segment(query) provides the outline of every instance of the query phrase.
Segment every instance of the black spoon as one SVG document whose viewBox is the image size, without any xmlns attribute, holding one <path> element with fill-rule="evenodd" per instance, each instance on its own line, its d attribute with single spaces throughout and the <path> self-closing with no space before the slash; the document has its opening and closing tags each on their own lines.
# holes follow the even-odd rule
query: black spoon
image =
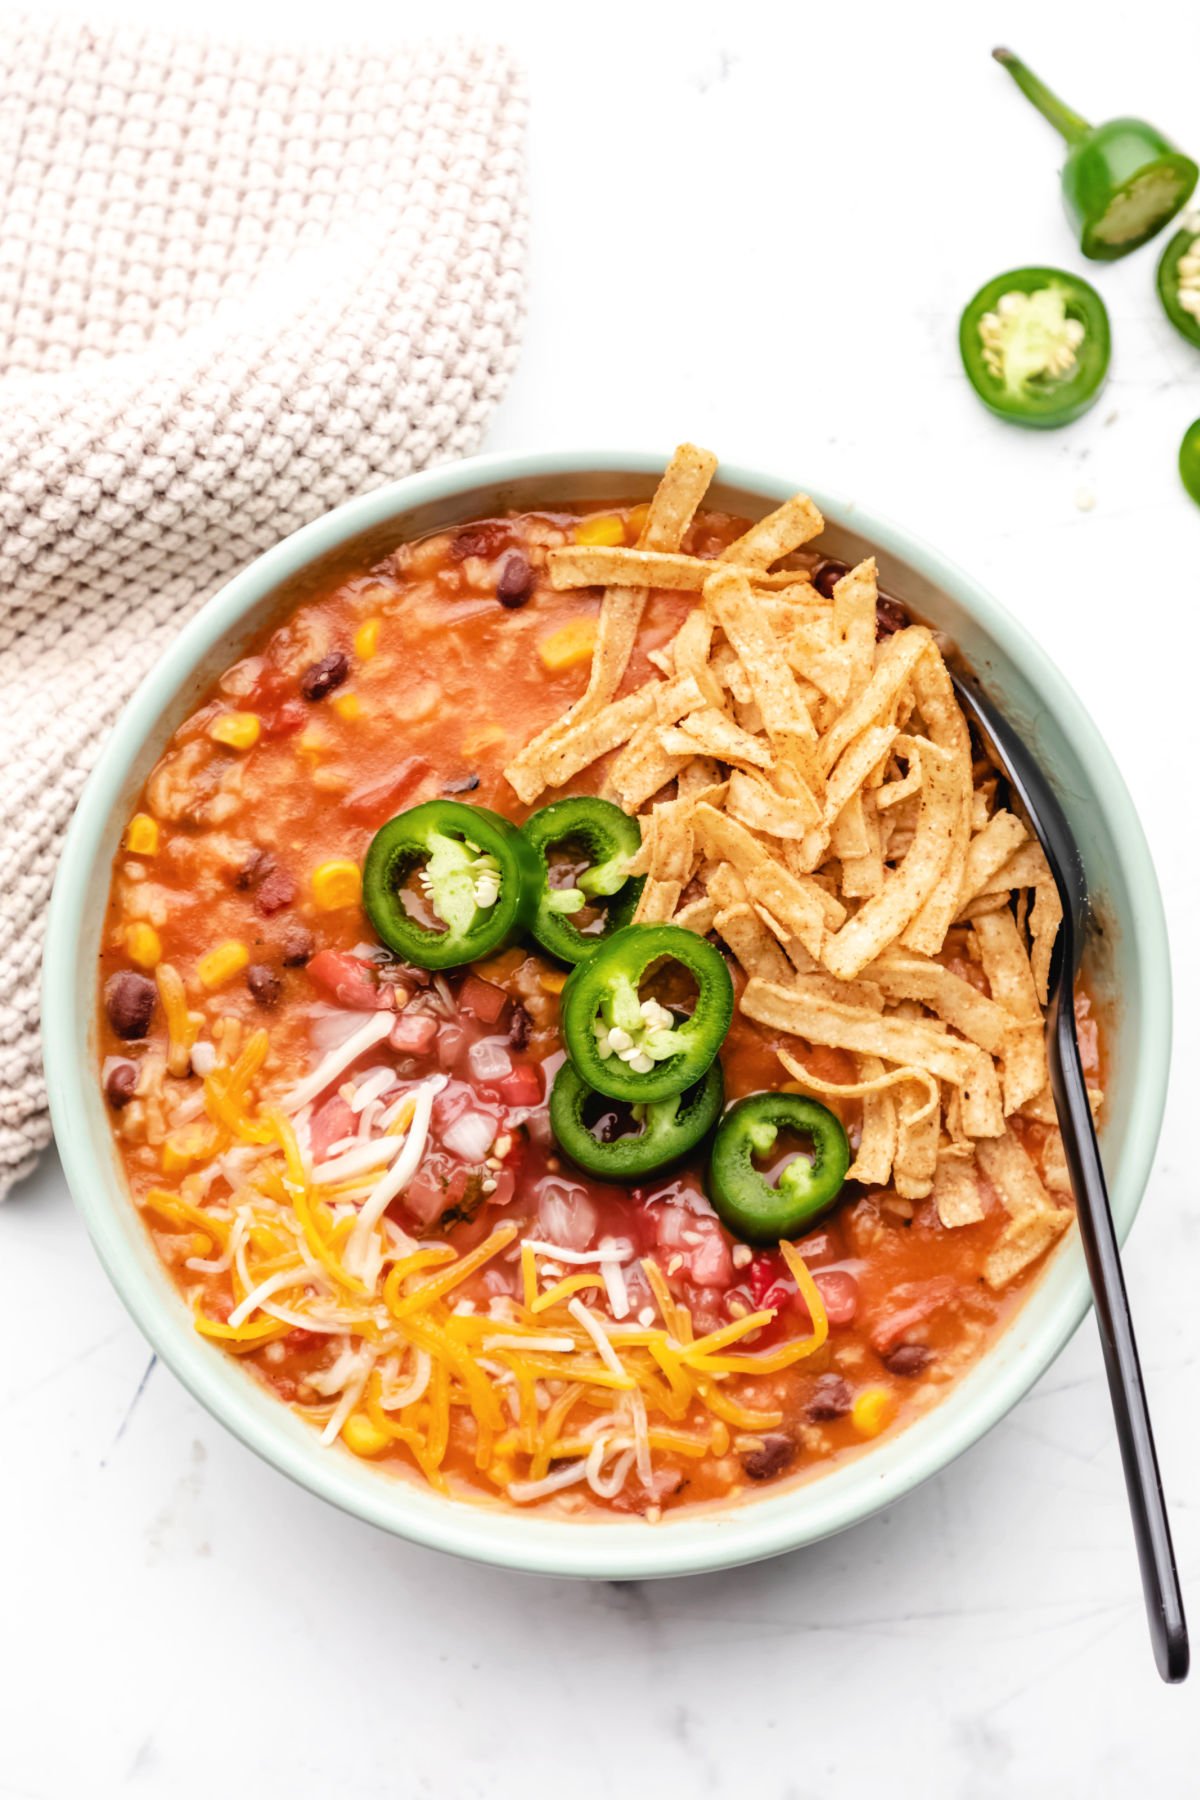
<svg viewBox="0 0 1200 1800">
<path fill-rule="evenodd" d="M 1128 1299 L 1076 1034 L 1073 989 L 1087 929 L 1089 898 L 1083 862 L 1063 809 L 1037 761 L 1019 735 L 972 680 L 951 667 L 951 677 L 965 713 L 972 718 L 1019 801 L 1044 850 L 1062 902 L 1063 918 L 1049 971 L 1048 1050 L 1052 1087 L 1075 1197 L 1126 1480 L 1157 1669 L 1166 1682 L 1182 1682 L 1189 1669 L 1188 1633 Z"/>
</svg>

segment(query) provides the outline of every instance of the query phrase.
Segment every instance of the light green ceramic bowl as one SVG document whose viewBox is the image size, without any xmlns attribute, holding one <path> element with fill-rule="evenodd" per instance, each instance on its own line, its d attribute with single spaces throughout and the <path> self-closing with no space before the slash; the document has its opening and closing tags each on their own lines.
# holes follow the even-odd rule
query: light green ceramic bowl
<svg viewBox="0 0 1200 1800">
<path fill-rule="evenodd" d="M 566 452 L 478 458 L 415 475 L 350 503 L 289 537 L 225 586 L 183 632 L 129 704 L 106 745 L 68 833 L 49 920 L 44 983 L 45 1052 L 55 1132 L 68 1180 L 104 1265 L 129 1310 L 163 1360 L 213 1414 L 280 1471 L 347 1511 L 418 1543 L 482 1561 L 555 1575 L 635 1579 L 715 1569 L 784 1552 L 843 1529 L 878 1511 L 948 1464 L 1000 1419 L 1049 1365 L 1086 1314 L 1090 1289 L 1075 1233 L 1056 1253 L 1007 1332 L 941 1403 L 914 1424 L 825 1473 L 726 1509 L 685 1514 L 652 1527 L 633 1519 L 585 1524 L 446 1499 L 338 1449 L 321 1449 L 316 1433 L 195 1332 L 127 1197 L 95 1072 L 96 967 L 110 866 L 133 798 L 168 738 L 210 682 L 270 620 L 342 573 L 363 566 L 405 538 L 511 506 L 649 496 L 667 457 Z M 876 552 L 883 585 L 951 635 L 1045 761 L 1076 832 L 1105 927 L 1096 975 L 1114 1003 L 1115 1039 L 1103 1152 L 1118 1230 L 1127 1234 L 1149 1176 L 1166 1092 L 1171 1006 L 1168 952 L 1159 890 L 1136 812 L 1102 739 L 1054 664 L 993 598 L 933 551 L 858 506 L 813 491 L 829 523 L 821 545 L 842 558 Z M 802 469 L 773 477 L 722 464 L 712 498 L 735 512 L 758 516 L 804 485 Z"/>
</svg>

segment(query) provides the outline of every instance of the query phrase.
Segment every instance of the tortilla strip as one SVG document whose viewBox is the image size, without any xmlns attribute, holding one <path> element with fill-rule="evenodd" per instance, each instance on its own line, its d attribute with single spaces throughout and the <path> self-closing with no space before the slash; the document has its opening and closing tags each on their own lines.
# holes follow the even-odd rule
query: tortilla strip
<svg viewBox="0 0 1200 1800">
<path fill-rule="evenodd" d="M 749 827 L 773 837 L 803 840 L 820 818 L 811 808 L 811 797 L 784 795 L 754 775 L 735 769 L 730 776 L 726 806 L 731 815 Z"/>
<path fill-rule="evenodd" d="M 664 923 L 672 920 L 682 892 L 683 883 L 673 880 L 663 880 L 651 875 L 642 889 L 634 915 L 633 923 Z"/>
<path fill-rule="evenodd" d="M 847 676 L 845 689 L 838 698 L 842 705 L 867 685 L 874 671 L 876 635 L 877 569 L 873 555 L 860 563 L 835 584 L 833 598 L 833 637 L 841 649 Z"/>
<path fill-rule="evenodd" d="M 992 815 L 983 829 L 969 841 L 959 902 L 960 909 L 991 886 L 993 880 L 1010 856 L 1027 839 L 1028 834 L 1022 821 L 1009 811 L 1002 810 Z"/>
<path fill-rule="evenodd" d="M 571 721 L 558 733 L 555 742 L 531 760 L 528 755 L 530 745 L 504 770 L 505 778 L 524 802 L 529 803 L 546 787 L 559 787 L 594 761 L 628 739 L 638 727 L 653 718 L 661 722 L 682 716 L 703 699 L 692 677 L 676 677 L 668 682 L 653 679 L 609 704 L 589 718 Z"/>
<path fill-rule="evenodd" d="M 984 1218 L 986 1209 L 973 1160 L 942 1149 L 937 1158 L 933 1187 L 933 1201 L 941 1224 L 947 1228 L 957 1228 L 978 1222 Z"/>
<path fill-rule="evenodd" d="M 1006 907 L 1001 911 L 975 916 L 973 924 L 974 939 L 979 948 L 981 964 L 994 999 L 1014 1020 L 1003 1058 L 1004 1107 L 1007 1116 L 1022 1110 L 1046 1088 L 1048 1076 L 1044 1023 L 1030 961 L 1011 911 Z"/>
<path fill-rule="evenodd" d="M 981 899 L 997 895 L 1009 896 L 1013 891 L 1033 888 L 1052 879 L 1040 843 L 1032 839 L 1019 847 L 995 874 L 986 888 L 977 898 Z M 969 906 L 962 911 L 969 917 Z"/>
<path fill-rule="evenodd" d="M 747 896 L 745 884 L 736 867 L 730 861 L 722 860 L 709 869 L 706 878 L 707 891 L 719 908 L 723 909 L 746 902 Z M 699 836 L 703 836 L 699 819 L 693 814 L 693 826 Z"/>
<path fill-rule="evenodd" d="M 652 498 L 646 520 L 638 540 L 638 549 L 656 551 L 677 551 L 707 490 L 718 465 L 718 458 L 711 452 L 686 442 L 677 446 Z"/>
<path fill-rule="evenodd" d="M 766 769 L 773 767 L 772 754 L 759 739 L 737 725 L 727 714 L 712 707 L 704 707 L 691 713 L 677 725 L 660 730 L 660 744 L 668 755 L 681 756 L 708 755 L 733 765 L 745 764 Z"/>
<path fill-rule="evenodd" d="M 704 601 L 737 653 L 762 716 L 763 726 L 778 757 L 791 762 L 807 783 L 811 781 L 812 761 L 818 742 L 817 731 L 778 640 L 760 612 L 745 575 L 723 568 L 705 583 Z"/>
<path fill-rule="evenodd" d="M 889 810 L 919 792 L 922 781 L 920 757 L 920 738 L 900 733 L 894 741 L 892 747 L 893 757 L 902 757 L 908 764 L 907 773 L 902 777 L 885 782 L 875 792 L 876 808 L 881 811 Z"/>
<path fill-rule="evenodd" d="M 829 1098 L 862 1099 L 862 1122 L 858 1150 L 846 1178 L 870 1186 L 885 1186 L 891 1175 L 897 1140 L 897 1117 L 894 1088 L 914 1084 L 928 1088 L 926 1107 L 936 1121 L 940 1100 L 937 1083 L 923 1071 L 909 1067 L 887 1071 L 878 1056 L 864 1056 L 859 1059 L 861 1079 L 854 1083 L 836 1084 L 817 1077 L 781 1046 L 776 1055 L 800 1089 Z"/>
<path fill-rule="evenodd" d="M 691 759 L 685 755 L 671 755 L 664 751 L 659 740 L 660 727 L 654 719 L 636 729 L 606 771 L 603 791 L 604 797 L 612 798 L 628 812 L 635 812 L 672 780 L 678 777 Z"/>
<path fill-rule="evenodd" d="M 950 853 L 954 829 L 953 820 L 959 809 L 956 772 L 953 757 L 931 745 L 923 753 L 924 774 L 917 827 L 911 847 L 898 867 L 886 874 L 880 892 L 865 901 L 859 910 L 826 945 L 822 957 L 831 972 L 843 979 L 852 979 L 888 945 L 899 938 L 937 884 Z"/>
<path fill-rule="evenodd" d="M 894 725 L 870 726 L 849 745 L 828 777 L 824 815 L 826 826 L 831 825 L 848 802 L 862 787 L 887 755 L 899 734 Z"/>
<path fill-rule="evenodd" d="M 914 1092 L 907 1083 L 899 1092 L 897 1100 L 897 1138 L 892 1175 L 895 1190 L 902 1198 L 919 1199 L 927 1197 L 932 1191 L 936 1172 L 940 1130 L 940 1106 L 922 1105 L 921 1091 Z"/>
<path fill-rule="evenodd" d="M 1009 1012 L 967 981 L 939 963 L 892 946 L 863 971 L 868 979 L 878 984 L 886 998 L 895 1001 L 917 1001 L 994 1057 L 1005 1054 L 1014 1024 Z"/>
<path fill-rule="evenodd" d="M 866 687 L 843 711 L 820 741 L 817 757 L 819 767 L 826 775 L 834 767 L 847 747 L 865 729 L 891 715 L 892 708 L 910 679 L 917 663 L 934 642 L 931 633 L 924 627 L 912 626 L 895 633 L 880 648 L 874 672 Z"/>
<path fill-rule="evenodd" d="M 721 780 L 719 767 L 715 759 L 704 756 L 698 756 L 691 759 L 679 772 L 677 792 L 680 799 L 687 799 L 694 802 L 708 789 L 721 790 Z M 720 797 L 725 798 L 723 790 Z"/>
<path fill-rule="evenodd" d="M 981 1171 L 998 1191 L 1011 1219 L 984 1265 L 984 1279 L 996 1290 L 1004 1287 L 1041 1255 L 1074 1217 L 1070 1208 L 1057 1206 L 1050 1198 L 1029 1155 L 1010 1129 L 1002 1137 L 978 1144 L 976 1154 Z"/>
<path fill-rule="evenodd" d="M 817 965 L 810 969 L 788 970 L 787 982 L 792 992 L 804 998 L 854 1007 L 879 1015 L 883 1014 L 884 998 L 882 991 L 877 985 L 862 981 L 840 983 Z M 763 908 L 762 915 L 769 928 L 773 929 L 770 915 Z"/>
<path fill-rule="evenodd" d="M 951 839 L 940 882 L 934 885 L 901 938 L 907 948 L 932 956 L 940 950 L 958 909 L 958 899 L 969 841 L 973 801 L 972 766 L 969 732 L 946 666 L 935 644 L 931 644 L 927 653 L 913 669 L 913 692 L 930 741 L 950 757 L 959 798 Z"/>
<path fill-rule="evenodd" d="M 869 898 L 881 892 L 887 872 L 884 865 L 883 833 L 873 793 L 860 790 L 842 814 L 835 828 L 835 852 L 841 856 L 841 892 L 849 898 Z M 845 847 L 845 834 L 853 806 L 853 816 L 865 847 L 858 854 L 850 854 Z"/>
<path fill-rule="evenodd" d="M 714 921 L 714 928 L 723 939 L 748 975 L 774 981 L 787 981 L 791 975 L 791 968 L 782 951 L 750 905 L 742 902 L 719 911 Z"/>
<path fill-rule="evenodd" d="M 1038 884 L 1029 922 L 1032 941 L 1031 968 L 1039 1000 L 1043 1008 L 1048 1002 L 1049 976 L 1052 952 L 1063 915 L 1059 893 L 1052 878 Z"/>
<path fill-rule="evenodd" d="M 855 790 L 830 824 L 830 847 L 832 852 L 843 864 L 859 862 L 870 855 L 871 843 L 866 822 L 862 791 Z"/>
<path fill-rule="evenodd" d="M 745 871 L 743 876 L 750 899 L 762 904 L 774 919 L 782 925 L 789 935 L 796 937 L 810 956 L 820 959 L 826 931 L 824 896 L 811 880 L 796 876 L 769 857 L 765 858 Z"/>
<path fill-rule="evenodd" d="M 742 994 L 741 1008 L 747 1016 L 768 1027 L 798 1036 L 812 1043 L 878 1056 L 895 1065 L 913 1065 L 957 1087 L 969 1083 L 979 1070 L 981 1055 L 977 1048 L 949 1035 L 944 1028 L 926 1021 L 872 1013 L 861 1008 L 815 998 L 796 991 L 793 987 L 751 980 Z"/>
<path fill-rule="evenodd" d="M 765 570 L 818 535 L 825 528 L 822 515 L 808 496 L 797 493 L 722 550 L 719 560 L 725 563 L 740 564 L 752 569 Z"/>
<path fill-rule="evenodd" d="M 704 895 L 682 907 L 672 915 L 670 922 L 701 936 L 707 936 L 712 929 L 718 909 L 716 901 L 709 895 Z"/>
<path fill-rule="evenodd" d="M 721 709 L 724 702 L 722 683 L 711 665 L 710 658 L 713 635 L 713 622 L 704 608 L 696 607 L 686 616 L 673 641 L 674 668 L 677 674 L 692 674 L 708 705 Z"/>
<path fill-rule="evenodd" d="M 660 551 L 612 546 L 565 545 L 550 549 L 546 558 L 551 585 L 556 591 L 593 586 L 633 587 L 698 593 L 718 565 L 715 560 L 692 556 L 676 551 Z M 796 584 L 797 571 L 770 574 L 751 566 L 739 566 L 735 571 L 756 585 L 778 590 Z"/>
</svg>

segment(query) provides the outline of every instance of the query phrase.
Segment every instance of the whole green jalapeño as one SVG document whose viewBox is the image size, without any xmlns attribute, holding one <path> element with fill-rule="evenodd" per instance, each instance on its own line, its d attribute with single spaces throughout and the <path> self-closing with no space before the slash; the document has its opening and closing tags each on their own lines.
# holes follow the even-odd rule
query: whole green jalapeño
<svg viewBox="0 0 1200 1800">
<path fill-rule="evenodd" d="M 772 1243 L 797 1236 L 833 1205 L 843 1187 L 850 1162 L 847 1134 L 837 1116 L 815 1100 L 786 1092 L 757 1094 L 736 1103 L 725 1115 L 714 1139 L 710 1168 L 709 1197 L 719 1217 L 735 1235 L 750 1243 Z M 782 1130 L 809 1139 L 811 1155 L 798 1154 L 784 1165 L 775 1182 L 755 1165 L 755 1158 L 766 1159 L 776 1150 Z"/>
<path fill-rule="evenodd" d="M 1146 243 L 1185 205 L 1195 187 L 1200 169 L 1155 127 L 1139 119 L 1120 117 L 1095 127 L 1068 107 L 1009 50 L 998 48 L 992 52 L 1033 105 L 1063 137 L 1069 149 L 1061 174 L 1064 203 L 1084 254 L 1094 260 L 1116 260 Z"/>
<path fill-rule="evenodd" d="M 732 979 L 722 954 L 711 942 L 684 928 L 667 924 L 632 924 L 617 932 L 572 971 L 561 997 L 562 1030 L 568 1057 L 586 1084 L 603 1095 L 636 1104 L 667 1100 L 697 1083 L 715 1060 L 730 1025 L 734 1000 Z M 696 986 L 696 999 L 689 1017 L 641 990 L 651 969 L 675 963 Z"/>
<path fill-rule="evenodd" d="M 462 966 L 498 951 L 529 927 L 538 901 L 537 865 L 532 851 L 516 827 L 491 810 L 448 800 L 431 800 L 394 817 L 377 832 L 368 850 L 363 873 L 363 905 L 381 941 L 401 957 L 419 967 L 436 970 Z M 411 877 L 416 879 L 409 904 L 404 893 Z M 427 925 L 418 915 L 418 906 L 433 918 Z"/>
<path fill-rule="evenodd" d="M 997 416 L 1026 427 L 1053 428 L 1067 424 L 1087 411 L 1098 399 L 1107 375 L 1111 351 L 1109 319 L 1101 297 L 1088 283 L 1059 269 L 1031 267 L 1008 271 L 985 284 L 966 305 L 959 325 L 960 352 L 967 376 L 983 403 Z"/>
<path fill-rule="evenodd" d="M 1187 428 L 1181 443 L 1178 460 L 1180 476 L 1186 491 L 1195 502 L 1200 506 L 1200 417 Z"/>
</svg>

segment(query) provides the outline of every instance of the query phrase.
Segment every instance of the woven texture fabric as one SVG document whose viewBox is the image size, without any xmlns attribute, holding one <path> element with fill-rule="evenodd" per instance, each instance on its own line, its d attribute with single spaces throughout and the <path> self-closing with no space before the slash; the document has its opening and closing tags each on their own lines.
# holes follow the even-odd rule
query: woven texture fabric
<svg viewBox="0 0 1200 1800">
<path fill-rule="evenodd" d="M 0 845 L 6 892 L 0 915 L 0 1196 L 31 1167 L 50 1135 L 39 1047 L 39 981 L 43 927 L 60 841 L 96 753 L 122 704 L 184 622 L 223 579 L 276 540 L 346 498 L 418 467 L 474 450 L 514 363 L 523 309 L 525 103 L 520 78 L 504 51 L 472 44 L 304 55 L 44 22 L 6 27 L 0 42 Z"/>
</svg>

